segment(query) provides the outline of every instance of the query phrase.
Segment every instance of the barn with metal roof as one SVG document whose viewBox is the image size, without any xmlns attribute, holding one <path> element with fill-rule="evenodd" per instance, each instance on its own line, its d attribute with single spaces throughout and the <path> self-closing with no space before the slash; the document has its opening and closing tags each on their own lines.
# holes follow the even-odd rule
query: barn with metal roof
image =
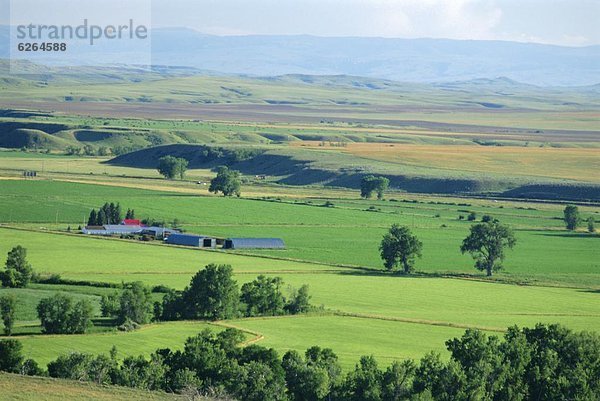
<svg viewBox="0 0 600 401">
<path fill-rule="evenodd" d="M 285 249 L 285 244 L 283 240 L 279 238 L 230 238 L 225 240 L 223 248 L 226 249 Z"/>
<path fill-rule="evenodd" d="M 188 234 L 172 233 L 165 239 L 165 243 L 174 245 L 191 246 L 195 247 L 212 248 L 216 248 L 216 239 L 214 238 L 205 236 Z"/>
<path fill-rule="evenodd" d="M 83 234 L 94 235 L 102 235 L 106 236 L 119 235 L 124 235 L 139 234 L 144 228 L 140 226 L 128 225 L 105 225 L 100 227 L 87 227 L 82 230 Z"/>
</svg>

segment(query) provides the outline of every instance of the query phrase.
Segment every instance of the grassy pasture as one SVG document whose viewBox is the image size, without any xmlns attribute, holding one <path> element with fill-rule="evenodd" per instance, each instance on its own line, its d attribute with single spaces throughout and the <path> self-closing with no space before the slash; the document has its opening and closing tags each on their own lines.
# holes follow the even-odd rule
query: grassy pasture
<svg viewBox="0 0 600 401">
<path fill-rule="evenodd" d="M 327 199 L 313 198 L 308 206 L 293 198 L 280 202 L 210 197 L 171 192 L 48 181 L 1 181 L 0 186 L 0 221 L 16 221 L 37 231 L 0 228 L 0 256 L 17 243 L 27 247 L 33 267 L 41 273 L 56 273 L 65 278 L 118 283 L 138 280 L 150 285 L 163 284 L 182 289 L 194 273 L 208 263 L 232 263 L 239 284 L 262 274 L 282 276 L 287 287 L 309 284 L 313 304 L 322 305 L 341 314 L 267 319 L 244 319 L 232 322 L 236 326 L 265 336 L 260 342 L 284 352 L 289 349 L 303 350 L 316 344 L 333 348 L 341 356 L 344 368 L 350 368 L 362 354 L 379 355 L 385 364 L 395 358 L 418 357 L 428 350 L 444 350 L 444 340 L 461 334 L 467 326 L 496 332 L 514 324 L 530 326 L 538 322 L 560 322 L 575 330 L 600 330 L 597 289 L 599 285 L 597 237 L 581 233 L 570 234 L 564 231 L 560 219 L 562 206 L 534 205 L 528 209 L 519 203 L 462 200 L 463 205 L 432 201 L 437 198 L 420 197 L 420 203 L 334 199 L 335 208 L 319 207 Z M 508 254 L 507 271 L 499 278 L 550 282 L 580 287 L 571 288 L 509 285 L 476 280 L 382 275 L 373 269 L 380 269 L 376 244 L 392 222 L 410 225 L 425 243 L 424 258 L 418 261 L 418 269 L 429 272 L 475 273 L 470 259 L 457 251 L 470 223 L 456 219 L 468 211 L 493 215 L 517 228 L 518 247 Z M 288 250 L 253 252 L 262 255 L 369 267 L 363 270 L 315 263 L 250 256 L 241 253 L 197 250 L 139 242 L 52 233 L 38 230 L 42 226 L 59 227 L 76 224 L 93 208 L 107 201 L 120 202 L 126 208 L 135 208 L 138 215 L 170 220 L 177 217 L 189 231 L 224 236 L 248 235 L 281 236 L 288 244 Z M 71 349 L 94 352 L 107 352 L 114 343 L 122 354 L 146 354 L 161 346 L 179 347 L 188 336 L 196 333 L 205 323 L 176 322 L 148 326 L 134 333 L 93 333 L 82 336 L 21 336 L 28 355 L 44 363 Z M 32 294 L 27 311 L 19 311 L 20 319 L 30 319 L 37 294 Z M 78 296 L 98 297 L 104 289 L 85 290 L 77 287 Z M 51 291 L 50 285 L 24 291 Z M 586 213 L 596 213 L 596 208 L 581 208 Z M 379 212 L 364 211 L 374 205 Z M 56 226 L 56 209 L 60 212 Z M 69 290 L 57 285 L 56 290 Z"/>
<path fill-rule="evenodd" d="M 43 366 L 60 355 L 75 351 L 96 354 L 108 354 L 113 346 L 117 347 L 118 357 L 122 358 L 132 355 L 148 355 L 157 349 L 161 348 L 182 349 L 186 339 L 197 334 L 205 328 L 210 328 L 218 332 L 220 327 L 201 322 L 166 322 L 146 325 L 136 331 L 128 332 L 118 332 L 92 333 L 80 335 L 49 335 L 13 336 L 23 343 L 25 357 L 34 359 Z"/>
<path fill-rule="evenodd" d="M 462 239 L 467 233 L 470 222 L 458 219 L 459 214 L 465 217 L 469 211 L 477 212 L 478 218 L 487 213 L 514 227 L 519 242 L 515 250 L 508 252 L 505 276 L 581 286 L 599 286 L 598 269 L 599 251 L 596 243 L 599 237 L 578 233 L 569 233 L 563 230 L 561 206 L 535 205 L 541 210 L 524 210 L 522 206 L 477 202 L 460 205 L 423 203 L 346 200 L 334 200 L 335 208 L 320 207 L 326 199 L 311 200 L 313 206 L 289 202 L 268 202 L 256 200 L 193 196 L 189 194 L 45 181 L 1 181 L 0 202 L 5 206 L 0 211 L 0 222 L 30 222 L 36 229 L 58 222 L 75 228 L 86 220 L 90 209 L 101 205 L 107 200 L 119 202 L 126 208 L 134 208 L 139 217 L 149 216 L 170 221 L 176 218 L 190 232 L 226 237 L 245 236 L 283 237 L 288 247 L 285 251 L 251 251 L 255 254 L 333 264 L 355 265 L 378 269 L 381 265 L 377 249 L 381 236 L 393 222 L 408 225 L 421 237 L 424 244 L 424 257 L 416 263 L 419 270 L 430 272 L 450 272 L 475 273 L 471 258 L 458 251 Z M 189 251 L 198 262 L 183 261 L 174 255 L 174 272 L 188 273 L 206 261 L 230 260 L 240 268 L 252 272 L 281 270 L 275 267 L 276 261 L 256 258 L 253 266 L 247 266 L 247 262 L 238 263 L 232 254 Z M 40 249 L 40 255 L 59 255 L 61 251 L 45 244 L 44 239 L 35 244 L 35 235 L 13 232 L 13 243 L 32 242 L 31 250 Z M 139 252 L 149 269 L 137 273 L 144 274 L 153 272 L 162 252 L 170 254 L 172 249 L 161 250 L 151 246 L 152 250 Z M 106 255 L 122 244 L 111 244 L 108 250 L 100 240 L 91 241 L 94 251 Z M 58 262 L 63 273 L 77 273 L 68 263 Z M 597 208 L 582 208 L 584 216 L 597 215 Z M 286 270 L 307 270 L 306 266 L 291 265 Z M 95 268 L 95 274 L 101 275 L 109 272 Z M 365 211 L 372 205 L 380 212 Z M 312 264 L 309 270 L 319 269 Z"/>
<path fill-rule="evenodd" d="M 433 350 L 446 355 L 445 341 L 450 338 L 460 337 L 465 330 L 448 327 L 439 327 L 401 322 L 338 316 L 294 316 L 294 317 L 245 319 L 230 322 L 234 325 L 259 332 L 265 337 L 259 344 L 277 349 L 281 354 L 291 349 L 303 353 L 309 347 L 315 345 L 332 348 L 339 358 L 343 368 L 349 371 L 362 355 L 374 355 L 384 367 L 394 361 L 411 358 L 416 359 Z"/>
<path fill-rule="evenodd" d="M 96 295 L 86 294 L 79 293 L 75 287 L 70 289 L 62 287 L 62 291 L 58 291 L 49 286 L 40 286 L 32 285 L 33 288 L 18 289 L 4 288 L 0 288 L 0 296 L 7 295 L 11 295 L 15 296 L 17 300 L 16 311 L 16 320 L 22 322 L 32 322 L 39 323 L 36 308 L 40 300 L 51 296 L 58 293 L 74 297 L 75 303 L 81 299 L 86 299 L 90 301 L 93 306 L 95 315 L 99 315 L 100 311 L 100 296 Z"/>
<path fill-rule="evenodd" d="M 183 400 L 183 397 L 161 392 L 154 392 L 111 386 L 102 386 L 89 383 L 38 377 L 31 377 L 6 373 L 0 373 L 0 401 L 61 401 L 65 400 L 74 401 L 166 401 Z"/>
<path fill-rule="evenodd" d="M 1 229 L 3 250 L 10 241 L 22 242 L 31 249 L 31 259 L 38 271 L 61 274 L 67 278 L 115 282 L 140 280 L 150 285 L 165 284 L 180 288 L 188 283 L 191 275 L 214 257 L 233 265 L 239 284 L 250 280 L 260 273 L 282 276 L 286 285 L 297 286 L 309 284 L 314 304 L 363 318 L 328 316 L 306 317 L 306 331 L 300 328 L 294 319 L 267 319 L 263 322 L 253 319 L 234 322 L 239 327 L 256 331 L 265 336 L 265 343 L 284 350 L 281 346 L 293 342 L 298 349 L 310 347 L 317 341 L 323 345 L 357 341 L 356 337 L 374 339 L 372 349 L 358 348 L 353 355 L 348 355 L 345 363 L 348 367 L 363 353 L 382 353 L 380 344 L 392 341 L 399 345 L 398 356 L 417 355 L 424 349 L 439 349 L 451 329 L 459 331 L 467 327 L 475 327 L 487 330 L 501 330 L 513 324 L 532 325 L 538 322 L 559 322 L 577 330 L 600 330 L 599 300 L 596 291 L 580 289 L 524 286 L 456 279 L 391 276 L 351 269 L 331 271 L 331 267 L 212 252 L 198 251 L 137 243 Z M 65 350 L 65 345 L 91 349 L 100 341 L 107 350 L 114 344 L 131 351 L 130 338 L 117 334 L 94 334 L 76 337 L 68 336 L 45 337 L 37 336 L 23 338 L 26 348 L 36 357 L 46 360 Z M 164 338 L 171 338 L 169 332 L 184 339 L 191 332 L 173 326 L 160 326 L 164 331 Z M 135 352 L 150 352 L 157 343 L 135 340 Z M 398 338 L 386 340 L 388 332 L 398 330 Z M 412 337 L 419 338 L 419 347 L 410 347 Z M 101 264 L 88 256 L 102 254 Z M 256 269 L 257 261 L 265 264 L 262 270 Z M 428 331 L 429 336 L 419 335 L 419 330 Z M 352 351 L 352 347 L 342 348 L 343 353 Z M 356 325 L 354 331 L 342 328 Z"/>
</svg>

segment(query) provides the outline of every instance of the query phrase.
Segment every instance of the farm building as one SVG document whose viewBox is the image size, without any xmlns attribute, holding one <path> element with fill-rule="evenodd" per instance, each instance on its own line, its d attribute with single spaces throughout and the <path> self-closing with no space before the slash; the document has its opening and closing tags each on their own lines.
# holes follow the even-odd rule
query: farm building
<svg viewBox="0 0 600 401">
<path fill-rule="evenodd" d="M 178 234 L 181 232 L 178 230 L 161 227 L 156 227 L 152 226 L 154 227 L 144 227 L 141 232 L 142 235 L 148 235 L 155 238 L 156 239 L 164 239 L 168 237 L 173 234 Z"/>
<path fill-rule="evenodd" d="M 139 226 L 129 225 L 106 225 L 97 227 L 95 226 L 90 226 L 86 227 L 82 230 L 83 234 L 92 235 L 102 235 L 106 236 L 119 235 L 129 235 L 142 233 L 143 227 Z"/>
<path fill-rule="evenodd" d="M 209 237 L 197 235 L 173 233 L 164 240 L 168 244 L 199 247 L 206 248 L 216 248 L 216 239 Z"/>
<path fill-rule="evenodd" d="M 283 240 L 278 238 L 230 238 L 226 239 L 223 247 L 225 249 L 285 249 L 285 244 Z"/>
<path fill-rule="evenodd" d="M 123 225 L 134 226 L 142 226 L 141 221 L 142 220 L 136 219 L 124 219 L 122 222 Z"/>
</svg>

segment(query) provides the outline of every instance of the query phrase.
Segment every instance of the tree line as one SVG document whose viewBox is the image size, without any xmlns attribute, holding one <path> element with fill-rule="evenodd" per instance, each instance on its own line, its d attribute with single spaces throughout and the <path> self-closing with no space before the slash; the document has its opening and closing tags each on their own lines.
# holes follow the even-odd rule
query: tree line
<svg viewBox="0 0 600 401">
<path fill-rule="evenodd" d="M 0 370 L 28 375 L 47 375 L 52 377 L 178 393 L 190 396 L 210 395 L 224 400 L 261 401 L 550 401 L 562 400 L 589 401 L 600 398 L 600 335 L 590 332 L 574 332 L 562 326 L 539 324 L 532 328 L 511 327 L 500 337 L 469 328 L 461 337 L 446 341 L 449 359 L 431 351 L 418 361 L 411 360 L 396 361 L 383 370 L 374 356 L 363 356 L 351 371 L 343 374 L 337 355 L 331 349 L 314 346 L 302 354 L 292 349 L 280 357 L 277 351 L 256 344 L 243 347 L 244 333 L 232 328 L 216 333 L 207 329 L 187 339 L 182 350 L 158 349 L 149 356 L 128 356 L 119 362 L 114 346 L 109 355 L 95 355 L 76 352 L 60 356 L 43 370 L 34 360 L 24 360 L 21 343 L 16 340 L 0 340 Z"/>
<path fill-rule="evenodd" d="M 282 293 L 283 281 L 280 277 L 269 277 L 261 275 L 254 280 L 239 287 L 233 276 L 233 268 L 229 265 L 209 264 L 193 276 L 188 286 L 182 291 L 168 290 L 161 302 L 151 303 L 150 290 L 141 283 L 133 283 L 123 292 L 101 297 L 101 308 L 103 316 L 117 318 L 119 324 L 130 322 L 141 325 L 150 321 L 171 321 L 187 319 L 196 320 L 222 320 L 240 317 L 265 316 L 305 313 L 315 308 L 311 305 L 307 284 L 296 290 L 287 297 Z"/>
<path fill-rule="evenodd" d="M 123 220 L 123 216 L 121 207 L 120 203 L 107 203 L 100 207 L 97 212 L 95 208 L 91 210 L 88 218 L 87 226 L 99 226 L 111 224 L 120 224 Z M 135 212 L 129 209 L 127 209 L 127 218 L 134 218 L 130 216 L 133 216 Z"/>
</svg>

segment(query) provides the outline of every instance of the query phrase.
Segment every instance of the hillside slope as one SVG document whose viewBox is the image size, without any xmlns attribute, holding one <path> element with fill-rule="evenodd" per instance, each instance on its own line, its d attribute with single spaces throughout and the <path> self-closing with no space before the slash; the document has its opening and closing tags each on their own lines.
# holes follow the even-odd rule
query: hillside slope
<svg viewBox="0 0 600 401">
<path fill-rule="evenodd" d="M 212 147 L 201 145 L 178 145 L 161 146 L 137 151 L 116 157 L 106 163 L 119 166 L 142 168 L 154 168 L 162 156 L 170 155 L 188 160 L 190 169 L 213 168 L 219 165 L 225 165 L 242 172 L 245 176 L 264 175 L 270 176 L 272 181 L 290 185 L 323 185 L 360 189 L 360 181 L 366 175 L 375 174 L 387 177 L 393 189 L 417 193 L 459 194 L 482 194 L 491 193 L 515 198 L 589 200 L 600 201 L 600 185 L 588 184 L 574 181 L 553 179 L 537 180 L 514 175 L 508 176 L 489 174 L 478 174 L 458 171 L 453 173 L 448 171 L 406 166 L 398 163 L 365 159 L 341 152 L 325 153 L 320 150 L 277 148 L 242 148 Z"/>
<path fill-rule="evenodd" d="M 101 386 L 89 383 L 38 377 L 31 377 L 0 372 L 0 401 L 61 401 L 65 400 L 72 401 L 172 401 L 183 400 L 185 398 L 171 394 L 130 389 L 114 386 Z"/>
</svg>

